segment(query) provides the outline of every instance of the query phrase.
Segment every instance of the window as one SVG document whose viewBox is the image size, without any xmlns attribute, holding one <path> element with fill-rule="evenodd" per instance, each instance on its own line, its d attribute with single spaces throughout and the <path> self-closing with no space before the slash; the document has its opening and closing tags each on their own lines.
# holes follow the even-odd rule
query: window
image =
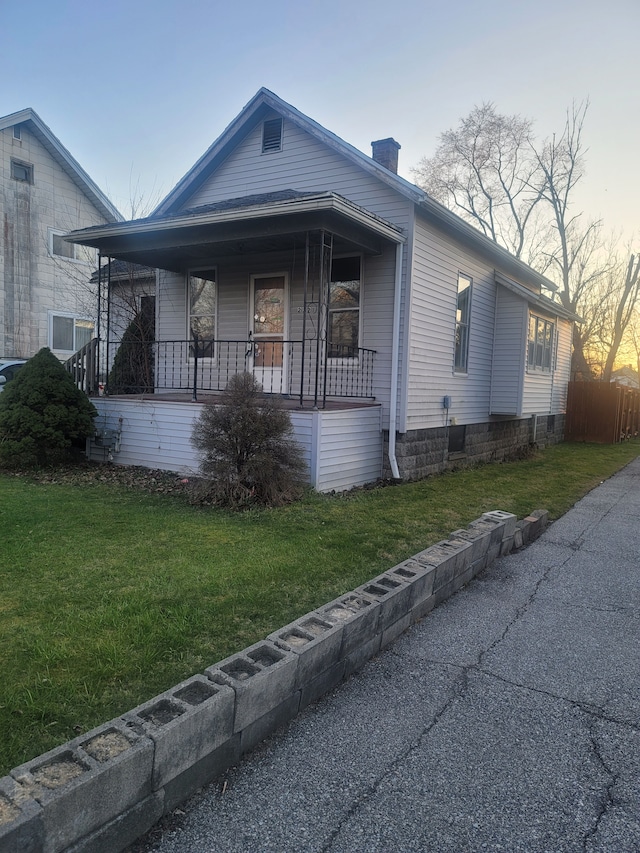
<svg viewBox="0 0 640 853">
<path fill-rule="evenodd" d="M 280 118 L 265 121 L 263 127 L 262 152 L 265 153 L 280 151 L 282 147 L 282 129 L 283 123 L 281 118 Z"/>
<path fill-rule="evenodd" d="M 467 373 L 468 361 L 469 329 L 472 285 L 472 279 L 462 274 L 458 274 L 458 281 L 456 318 L 455 341 L 454 372 Z"/>
<path fill-rule="evenodd" d="M 95 250 L 68 242 L 63 239 L 64 232 L 49 229 L 49 250 L 51 255 L 60 258 L 88 263 L 95 263 Z"/>
<path fill-rule="evenodd" d="M 216 277 L 215 270 L 202 270 L 189 274 L 189 337 L 193 342 L 190 347 L 190 354 L 199 358 L 214 358 L 215 352 L 216 308 Z"/>
<path fill-rule="evenodd" d="M 356 358 L 358 354 L 360 331 L 361 269 L 361 256 L 334 259 L 332 263 L 329 300 L 328 353 L 330 358 Z"/>
<path fill-rule="evenodd" d="M 22 125 L 18 124 L 13 126 L 13 138 L 17 140 L 21 140 L 21 126 Z"/>
<path fill-rule="evenodd" d="M 33 182 L 33 165 L 12 159 L 11 162 L 11 178 L 20 182 L 32 184 Z"/>
<path fill-rule="evenodd" d="M 51 314 L 50 319 L 50 332 L 51 350 L 73 353 L 78 351 L 94 337 L 94 325 L 93 321 L 67 314 Z"/>
<path fill-rule="evenodd" d="M 555 324 L 548 320 L 531 314 L 529 318 L 528 348 L 527 365 L 528 370 L 537 370 L 551 373 L 553 360 L 553 348 L 555 336 Z"/>
</svg>

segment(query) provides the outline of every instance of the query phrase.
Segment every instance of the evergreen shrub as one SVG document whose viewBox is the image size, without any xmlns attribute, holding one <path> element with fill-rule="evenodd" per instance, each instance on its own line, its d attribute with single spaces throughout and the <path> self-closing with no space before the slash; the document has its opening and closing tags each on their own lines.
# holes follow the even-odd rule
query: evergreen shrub
<svg viewBox="0 0 640 853">
<path fill-rule="evenodd" d="M 94 433 L 93 421 L 97 414 L 95 408 L 83 392 L 79 390 L 70 374 L 48 348 L 43 348 L 24 365 L 13 380 L 6 385 L 0 396 L 0 464 L 9 468 L 37 467 L 68 462 L 76 456 L 80 448 L 84 449 L 86 438 Z"/>
</svg>

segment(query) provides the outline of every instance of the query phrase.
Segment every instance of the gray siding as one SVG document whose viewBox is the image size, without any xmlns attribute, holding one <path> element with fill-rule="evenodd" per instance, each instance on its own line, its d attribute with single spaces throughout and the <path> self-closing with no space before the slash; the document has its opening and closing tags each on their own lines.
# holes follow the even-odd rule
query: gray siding
<svg viewBox="0 0 640 853">
<path fill-rule="evenodd" d="M 498 415 L 519 415 L 522 410 L 523 381 L 525 369 L 528 313 L 527 304 L 518 296 L 502 287 L 497 287 L 495 333 L 493 356 L 491 391 L 491 413 Z"/>
<path fill-rule="evenodd" d="M 571 326 L 568 322 L 532 308 L 532 313 L 555 322 L 557 333 L 557 341 L 555 349 L 554 369 L 550 372 L 527 370 L 524 379 L 522 415 L 550 413 L 564 413 L 566 406 L 567 383 L 570 377 L 571 349 Z"/>
<path fill-rule="evenodd" d="M 96 263 L 95 250 L 79 249 L 79 260 L 72 260 L 52 256 L 49 251 L 49 229 L 63 232 L 104 223 L 106 219 L 102 215 L 26 126 L 22 125 L 21 140 L 14 139 L 12 127 L 0 131 L 0 208 L 4 216 L 4 227 L 0 229 L 0 355 L 32 356 L 42 347 L 52 345 L 49 335 L 50 317 L 52 313 L 68 314 L 95 321 L 96 307 L 96 286 L 88 284 Z M 33 169 L 33 184 L 11 179 L 11 158 L 31 165 Z M 60 357 L 66 357 L 71 353 L 57 352 Z"/>
<path fill-rule="evenodd" d="M 381 425 L 381 411 L 379 407 L 360 408 L 341 411 L 319 412 L 317 423 L 317 465 L 315 479 L 315 488 L 319 491 L 341 491 L 378 480 L 382 474 L 383 439 Z"/>
<path fill-rule="evenodd" d="M 442 400 L 445 395 L 452 396 L 452 406 L 448 414 L 460 423 L 470 423 L 486 420 L 489 410 L 496 288 L 493 268 L 472 253 L 453 243 L 417 216 L 414 237 L 412 298 L 411 302 L 407 424 L 408 430 L 441 426 L 445 424 Z M 468 374 L 456 375 L 453 370 L 458 272 L 473 278 L 468 363 Z"/>
<path fill-rule="evenodd" d="M 294 436 L 302 448 L 311 484 L 319 491 L 341 491 L 379 479 L 382 472 L 382 450 L 381 409 L 377 405 L 340 411 L 294 411 L 290 413 Z M 94 401 L 98 412 L 97 429 L 121 430 L 120 450 L 112 453 L 115 464 L 136 465 L 188 475 L 197 475 L 201 461 L 190 440 L 194 423 L 202 410 L 202 403 L 180 403 L 157 400 L 128 400 L 120 398 L 99 398 Z M 91 441 L 88 456 L 95 461 L 107 461 L 108 451 Z"/>
<path fill-rule="evenodd" d="M 556 355 L 556 368 L 552 393 L 552 404 L 551 413 L 558 414 L 566 412 L 567 392 L 567 386 L 571 376 L 572 324 L 565 320 L 558 319 L 558 341 Z"/>
<path fill-rule="evenodd" d="M 360 168 L 329 147 L 289 121 L 284 121 L 282 151 L 261 154 L 262 124 L 257 125 L 234 150 L 208 181 L 183 204 L 184 209 L 232 198 L 285 189 L 304 191 L 334 191 L 404 228 L 411 217 L 411 203 L 397 192 Z"/>
</svg>

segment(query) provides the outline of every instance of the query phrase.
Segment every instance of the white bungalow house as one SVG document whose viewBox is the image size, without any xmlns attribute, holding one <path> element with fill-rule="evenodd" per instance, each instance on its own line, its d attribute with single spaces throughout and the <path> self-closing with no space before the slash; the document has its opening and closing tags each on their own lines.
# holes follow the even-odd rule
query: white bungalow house
<svg viewBox="0 0 640 853">
<path fill-rule="evenodd" d="M 262 88 L 148 218 L 84 229 L 66 236 L 71 243 L 94 247 L 102 256 L 157 268 L 154 393 L 106 396 L 95 401 L 110 439 L 91 449 L 97 459 L 108 453 L 115 461 L 183 472 L 197 471 L 199 461 L 190 443 L 191 426 L 207 396 L 223 388 L 234 372 L 252 370 L 267 392 L 286 398 L 297 438 L 305 448 L 312 486 L 320 490 L 342 490 L 384 477 L 414 479 L 468 460 L 503 459 L 534 442 L 553 442 L 562 439 L 574 317 L 545 294 L 555 286 L 397 174 L 398 145 L 392 138 L 373 142 L 373 157 L 366 156 L 267 90 Z"/>
</svg>

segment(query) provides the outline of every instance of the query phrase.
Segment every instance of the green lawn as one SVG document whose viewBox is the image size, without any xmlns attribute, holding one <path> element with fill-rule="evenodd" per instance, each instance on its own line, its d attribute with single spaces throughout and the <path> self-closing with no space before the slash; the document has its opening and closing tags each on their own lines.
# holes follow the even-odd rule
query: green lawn
<svg viewBox="0 0 640 853">
<path fill-rule="evenodd" d="M 0 476 L 0 520 L 3 545 L 0 560 L 0 776 L 16 765 L 121 713 L 375 575 L 491 509 L 511 511 L 522 517 L 537 508 L 548 508 L 553 519 L 567 510 L 579 497 L 640 453 L 640 444 L 633 442 L 617 446 L 559 445 L 523 462 L 491 465 L 434 477 L 419 483 L 330 497 L 309 494 L 302 502 L 282 509 L 236 514 L 190 506 L 181 497 L 149 494 L 99 482 L 80 485 L 41 484 L 22 478 Z"/>
</svg>

